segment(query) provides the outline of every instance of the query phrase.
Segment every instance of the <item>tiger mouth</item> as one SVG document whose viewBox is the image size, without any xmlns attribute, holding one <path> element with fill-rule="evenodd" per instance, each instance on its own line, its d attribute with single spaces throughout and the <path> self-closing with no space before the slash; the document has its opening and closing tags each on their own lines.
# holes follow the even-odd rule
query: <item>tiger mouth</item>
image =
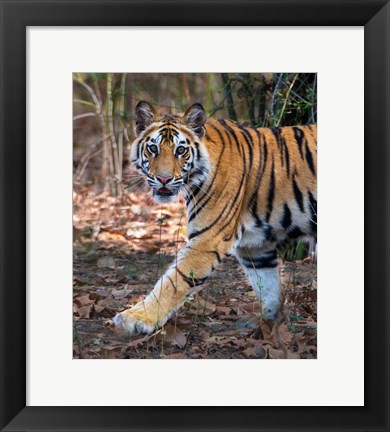
<svg viewBox="0 0 390 432">
<path fill-rule="evenodd" d="M 176 194 L 176 192 L 168 188 L 164 187 L 163 187 L 154 191 L 157 195 L 164 196 L 172 196 Z"/>
</svg>

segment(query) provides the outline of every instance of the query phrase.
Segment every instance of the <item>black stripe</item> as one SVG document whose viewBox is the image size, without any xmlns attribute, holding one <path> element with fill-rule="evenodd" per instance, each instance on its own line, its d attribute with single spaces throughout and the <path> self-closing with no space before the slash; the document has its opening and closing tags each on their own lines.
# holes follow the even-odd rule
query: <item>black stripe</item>
<svg viewBox="0 0 390 432">
<path fill-rule="evenodd" d="M 264 160 L 263 165 L 265 170 L 266 162 L 267 164 L 268 152 L 268 145 L 265 134 L 263 134 L 263 144 L 264 156 Z"/>
<path fill-rule="evenodd" d="M 316 237 L 317 233 L 317 202 L 316 200 L 310 191 L 309 192 L 308 191 L 311 214 L 310 224 L 311 226 L 312 232 Z"/>
<path fill-rule="evenodd" d="M 177 288 L 174 283 L 170 276 L 169 275 L 167 276 L 171 283 L 175 292 L 176 292 Z"/>
<path fill-rule="evenodd" d="M 246 160 L 245 151 L 242 156 L 243 168 L 242 167 L 243 170 L 241 178 L 240 185 L 227 213 L 225 220 L 229 215 L 230 213 L 233 209 L 241 193 L 245 186 L 244 181 L 245 178 L 247 173 Z M 233 213 L 230 216 L 229 220 L 220 228 L 219 232 L 222 232 L 231 222 L 240 208 L 240 206 L 237 206 Z"/>
<path fill-rule="evenodd" d="M 295 178 L 293 178 L 293 188 L 296 201 L 302 213 L 303 212 L 304 212 L 303 198 L 302 193 L 297 184 L 295 180 Z"/>
<path fill-rule="evenodd" d="M 280 128 L 278 127 L 272 127 L 270 129 L 274 136 L 276 140 L 278 146 L 280 149 L 281 144 L 280 135 Z"/>
<path fill-rule="evenodd" d="M 274 160 L 272 161 L 271 174 L 269 188 L 268 193 L 267 208 L 266 221 L 268 222 L 270 218 L 273 208 L 273 204 L 275 193 L 275 179 L 274 164 Z"/>
<path fill-rule="evenodd" d="M 287 172 L 287 176 L 289 179 L 290 175 L 290 159 L 289 150 L 285 139 L 283 138 L 282 137 L 283 146 L 285 154 L 286 166 Z"/>
<path fill-rule="evenodd" d="M 198 216 L 205 207 L 210 200 L 211 199 L 211 195 L 207 197 L 206 201 L 203 202 L 201 206 L 197 205 L 200 203 L 196 203 L 196 204 L 191 210 L 188 215 L 188 223 L 192 221 L 197 216 Z"/>
<path fill-rule="evenodd" d="M 215 175 L 208 186 L 206 190 L 203 190 L 202 187 L 206 179 L 202 179 L 201 185 L 191 185 L 190 188 L 192 195 L 186 200 L 187 206 L 188 206 L 192 199 L 195 205 L 192 207 L 191 212 L 196 211 L 199 213 L 204 205 L 209 201 L 210 197 L 209 193 L 214 183 L 215 178 L 216 174 Z M 222 150 L 219 157 L 216 167 L 215 173 L 218 173 L 218 168 L 221 160 L 221 156 L 224 150 Z M 196 197 L 201 191 L 202 193 L 199 199 L 195 202 Z M 204 204 L 202 201 L 206 198 L 204 197 L 209 197 Z M 199 210 L 196 210 L 198 208 L 199 206 Z"/>
<path fill-rule="evenodd" d="M 282 135 L 282 128 L 276 127 L 278 128 L 270 128 L 273 133 L 277 142 L 278 148 L 280 153 L 280 157 L 282 166 L 286 165 L 287 175 L 289 178 L 290 176 L 290 159 L 289 152 L 285 138 Z"/>
<path fill-rule="evenodd" d="M 258 257 L 244 257 L 240 256 L 240 260 L 245 267 L 250 268 L 260 269 L 265 268 L 272 268 L 276 267 L 278 263 L 276 250 L 273 250 L 265 253 Z"/>
<path fill-rule="evenodd" d="M 259 154 L 259 164 L 256 177 L 254 189 L 251 197 L 248 204 L 248 207 L 251 208 L 252 215 L 254 216 L 256 223 L 256 226 L 261 226 L 261 222 L 257 215 L 257 204 L 259 189 L 262 178 L 265 171 L 267 158 L 267 152 L 264 134 L 263 136 L 263 140 L 261 140 L 261 136 L 260 132 L 256 129 L 257 138 L 258 136 Z M 263 152 L 260 148 L 263 141 Z M 257 225 L 258 221 L 260 225 Z"/>
<path fill-rule="evenodd" d="M 255 220 L 255 227 L 260 228 L 263 226 L 263 222 L 262 221 L 259 217 L 255 212 L 255 209 L 252 208 L 252 214 Z"/>
<path fill-rule="evenodd" d="M 198 174 L 202 175 L 203 176 L 207 176 L 207 172 L 203 171 L 205 170 L 205 167 L 201 166 L 202 167 L 197 167 L 192 173 L 194 176 Z"/>
<path fill-rule="evenodd" d="M 202 184 L 203 186 L 203 180 L 202 183 L 199 185 L 195 184 L 197 185 L 191 185 L 190 189 L 192 193 L 192 198 L 195 198 L 197 195 L 201 190 Z"/>
<path fill-rule="evenodd" d="M 197 207 L 203 207 L 203 203 L 202 202 L 205 198 L 206 197 L 210 195 L 209 193 L 214 183 L 215 178 L 218 172 L 218 169 L 221 162 L 221 158 L 225 148 L 224 143 L 225 142 L 223 137 L 220 131 L 214 125 L 210 124 L 207 126 L 210 126 L 217 134 L 222 144 L 222 147 L 215 170 L 215 175 L 208 187 L 205 191 L 202 190 L 203 194 L 192 209 L 192 211 Z M 196 187 L 194 191 L 193 192 L 193 197 L 195 198 L 197 194 L 201 191 L 200 187 Z M 210 137 L 210 141 L 211 141 L 216 145 L 218 144 L 213 141 Z M 202 183 L 200 186 L 204 185 Z"/>
<path fill-rule="evenodd" d="M 296 141 L 298 145 L 300 154 L 302 159 L 304 159 L 303 153 L 302 146 L 303 141 L 304 133 L 301 129 L 297 127 L 293 127 L 294 135 Z"/>
<path fill-rule="evenodd" d="M 295 226 L 288 232 L 288 237 L 291 239 L 295 239 L 304 235 L 306 234 L 300 230 L 302 229 L 298 228 L 300 227 Z"/>
<path fill-rule="evenodd" d="M 240 185 L 235 196 L 231 202 L 230 208 L 226 214 L 225 220 L 230 216 L 229 220 L 219 229 L 219 233 L 223 231 L 231 222 L 240 208 L 240 206 L 237 206 L 232 214 L 230 214 L 234 207 L 241 193 L 245 186 L 244 181 L 247 173 L 246 160 L 246 156 L 244 151 L 242 154 L 242 161 L 243 165 L 241 178 Z M 231 130 L 231 132 L 236 141 L 237 145 L 239 146 L 241 145 L 233 129 L 225 123 L 226 127 Z M 232 237 L 234 234 L 234 230 L 231 235 Z M 219 215 L 222 216 L 223 212 Z"/>
<path fill-rule="evenodd" d="M 221 263 L 221 258 L 220 254 L 216 251 L 207 251 L 207 252 L 215 255 L 217 259 L 218 263 Z"/>
<path fill-rule="evenodd" d="M 249 166 L 248 170 L 251 170 L 253 159 L 253 148 L 252 148 L 254 144 L 253 141 L 253 139 L 249 131 L 241 125 L 238 126 L 242 134 L 242 135 L 245 140 L 246 141 L 249 152 Z"/>
<path fill-rule="evenodd" d="M 225 139 L 220 129 L 213 124 L 208 124 L 217 134 L 223 146 L 225 146 Z M 230 138 L 228 134 L 222 126 L 220 125 L 228 138 L 230 149 L 232 148 L 232 144 Z M 216 144 L 211 138 L 209 139 L 215 143 L 213 144 Z"/>
<path fill-rule="evenodd" d="M 225 120 L 221 119 L 219 120 L 218 120 L 223 127 L 229 132 L 232 134 L 235 141 L 240 155 L 242 156 L 242 153 L 241 144 L 235 132 L 232 127 L 227 124 Z"/>
<path fill-rule="evenodd" d="M 291 224 L 292 220 L 291 219 L 291 212 L 287 204 L 285 202 L 284 207 L 284 211 L 283 216 L 281 220 L 281 224 L 284 229 L 287 230 Z"/>
<path fill-rule="evenodd" d="M 189 235 L 189 239 L 195 238 L 197 236 L 207 231 L 213 227 L 220 219 L 220 217 L 224 212 L 226 210 L 227 204 L 226 204 L 222 211 L 212 223 L 200 230 L 196 231 L 195 231 Z"/>
<path fill-rule="evenodd" d="M 306 146 L 306 160 L 309 166 L 309 167 L 313 174 L 314 175 L 316 174 L 314 165 L 313 158 L 312 154 L 307 144 Z"/>
<path fill-rule="evenodd" d="M 316 215 L 317 211 L 317 201 L 314 197 L 312 193 L 309 190 L 308 194 L 309 196 L 309 200 L 311 208 L 315 215 Z"/>
<path fill-rule="evenodd" d="M 271 130 L 276 140 L 279 152 L 281 163 L 282 166 L 286 165 L 285 164 L 285 153 L 284 146 L 285 142 L 283 142 L 283 140 L 281 136 L 281 129 L 278 127 L 273 127 L 275 128 L 271 128 Z"/>
<path fill-rule="evenodd" d="M 182 272 L 177 268 L 176 269 L 177 271 L 181 276 L 186 283 L 191 287 L 198 286 L 204 283 L 207 279 L 207 277 L 201 278 L 188 277 Z"/>
<path fill-rule="evenodd" d="M 164 139 L 165 139 L 169 130 L 166 126 L 165 128 L 160 129 L 158 133 L 158 136 L 160 136 Z"/>
<path fill-rule="evenodd" d="M 275 237 L 274 231 L 270 225 L 269 224 L 265 224 L 263 227 L 263 232 L 264 236 L 267 241 L 275 241 L 276 239 L 276 235 Z"/>
</svg>

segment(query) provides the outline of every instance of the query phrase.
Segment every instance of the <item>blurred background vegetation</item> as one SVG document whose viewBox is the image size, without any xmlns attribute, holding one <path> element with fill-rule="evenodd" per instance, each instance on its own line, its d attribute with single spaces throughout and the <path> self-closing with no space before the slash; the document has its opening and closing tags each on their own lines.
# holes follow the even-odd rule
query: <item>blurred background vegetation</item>
<svg viewBox="0 0 390 432">
<path fill-rule="evenodd" d="M 74 73 L 73 116 L 74 127 L 73 142 L 74 179 L 75 187 L 79 186 L 92 188 L 97 193 L 105 192 L 118 197 L 128 190 L 129 184 L 126 174 L 132 169 L 128 166 L 129 147 L 134 138 L 133 112 L 136 105 L 140 100 L 147 100 L 160 112 L 182 113 L 192 103 L 199 102 L 204 106 L 208 116 L 216 118 L 226 118 L 251 127 L 268 127 L 294 125 L 313 123 L 317 121 L 317 75 L 313 73 L 184 73 L 161 74 L 152 73 Z"/>
</svg>

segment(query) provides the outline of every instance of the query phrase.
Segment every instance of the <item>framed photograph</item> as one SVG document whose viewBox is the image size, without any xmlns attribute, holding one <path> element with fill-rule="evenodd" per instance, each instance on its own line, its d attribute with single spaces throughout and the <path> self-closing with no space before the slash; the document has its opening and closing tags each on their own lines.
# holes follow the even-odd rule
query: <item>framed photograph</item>
<svg viewBox="0 0 390 432">
<path fill-rule="evenodd" d="M 69 2 L 2 1 L 1 92 L 1 293 L 1 430 L 369 430 L 389 430 L 388 232 L 389 6 L 387 1 L 255 2 Z M 296 242 L 303 236 L 312 239 L 310 244 Z"/>
</svg>

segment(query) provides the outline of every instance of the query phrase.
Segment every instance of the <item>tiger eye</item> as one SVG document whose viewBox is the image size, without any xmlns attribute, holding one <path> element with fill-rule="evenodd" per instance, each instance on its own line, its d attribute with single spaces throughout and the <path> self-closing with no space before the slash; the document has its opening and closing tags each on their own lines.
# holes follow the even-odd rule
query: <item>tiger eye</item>
<svg viewBox="0 0 390 432">
<path fill-rule="evenodd" d="M 182 146 L 181 146 L 177 148 L 176 152 L 178 155 L 182 155 L 185 154 L 186 150 L 186 148 Z"/>
<path fill-rule="evenodd" d="M 152 153 L 156 153 L 158 149 L 156 145 L 152 144 L 154 145 L 150 145 L 149 148 L 149 149 Z"/>
</svg>

